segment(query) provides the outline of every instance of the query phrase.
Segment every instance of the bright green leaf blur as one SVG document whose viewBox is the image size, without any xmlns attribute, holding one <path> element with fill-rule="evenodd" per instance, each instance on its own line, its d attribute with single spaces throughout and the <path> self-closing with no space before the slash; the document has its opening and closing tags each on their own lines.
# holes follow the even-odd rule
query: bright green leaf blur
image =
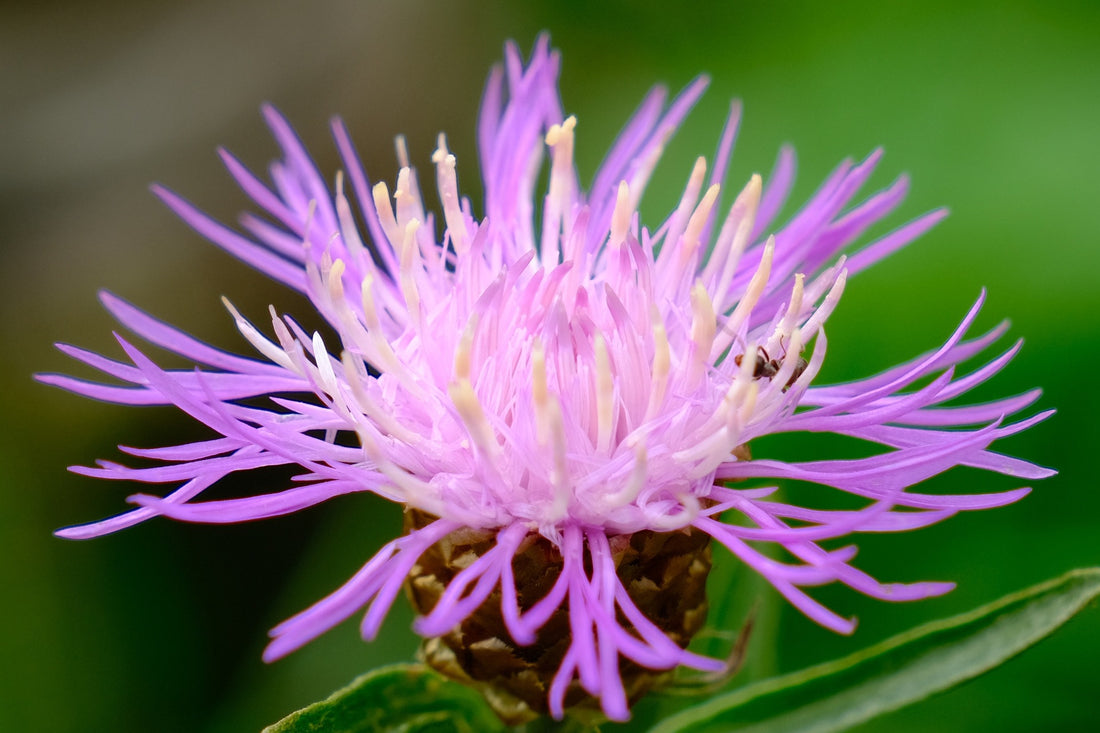
<svg viewBox="0 0 1100 733">
<path fill-rule="evenodd" d="M 847 657 L 742 688 L 683 711 L 654 725 L 648 733 L 701 733 L 737 730 L 746 733 L 830 733 L 842 731 L 960 684 L 994 668 L 1055 631 L 1100 594 L 1100 567 L 1073 571 L 1061 577 L 1009 595 L 993 603 L 955 617 L 928 623 Z"/>
</svg>

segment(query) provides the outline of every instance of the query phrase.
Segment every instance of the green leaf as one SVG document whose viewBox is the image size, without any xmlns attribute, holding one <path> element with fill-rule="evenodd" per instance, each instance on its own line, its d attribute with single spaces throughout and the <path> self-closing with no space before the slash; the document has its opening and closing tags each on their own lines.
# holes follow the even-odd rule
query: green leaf
<svg viewBox="0 0 1100 733">
<path fill-rule="evenodd" d="M 1076 569 L 1057 579 L 1017 592 L 968 613 L 926 624 L 849 656 L 745 687 L 675 714 L 650 729 L 650 733 L 725 731 L 735 729 L 740 733 L 823 733 L 843 730 L 962 683 L 992 669 L 1053 632 L 1100 594 L 1100 568 Z"/>
<path fill-rule="evenodd" d="M 402 664 L 377 669 L 358 677 L 349 685 L 324 700 L 306 707 L 264 729 L 264 733 L 470 733 L 492 733 L 504 730 L 504 726 L 478 692 L 441 676 L 421 664 Z"/>
</svg>

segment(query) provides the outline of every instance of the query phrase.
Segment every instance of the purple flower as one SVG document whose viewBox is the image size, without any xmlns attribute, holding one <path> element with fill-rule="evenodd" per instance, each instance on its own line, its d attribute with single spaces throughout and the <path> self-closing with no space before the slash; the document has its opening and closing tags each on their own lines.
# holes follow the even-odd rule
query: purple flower
<svg viewBox="0 0 1100 733">
<path fill-rule="evenodd" d="M 329 187 L 282 116 L 269 107 L 263 113 L 284 153 L 265 184 L 225 151 L 221 155 L 231 175 L 267 215 L 243 217 L 244 236 L 213 221 L 175 194 L 157 186 L 156 194 L 194 229 L 236 257 L 307 296 L 337 335 L 326 339 L 271 311 L 271 329 L 254 325 L 225 303 L 258 359 L 220 352 L 106 293 L 102 302 L 128 330 L 201 366 L 195 370 L 165 371 L 120 336 L 129 364 L 62 344 L 62 351 L 132 386 L 107 385 L 51 374 L 39 379 L 89 397 L 123 404 L 173 404 L 211 428 L 218 437 L 185 445 L 124 451 L 157 464 L 134 468 L 108 462 L 75 471 L 89 476 L 175 486 L 165 497 L 135 494 L 136 510 L 57 533 L 70 539 L 103 535 L 158 515 L 190 522 L 233 523 L 288 514 L 343 494 L 370 491 L 407 507 L 406 533 L 389 543 L 339 590 L 275 628 L 264 659 L 280 658 L 366 607 L 361 633 L 370 640 L 406 582 L 418 611 L 417 632 L 446 641 L 426 648 L 431 662 L 482 686 L 491 699 L 559 716 L 582 698 L 596 698 L 608 718 L 622 720 L 656 673 L 681 665 L 719 671 L 722 663 L 683 650 L 706 612 L 701 587 L 710 563 L 707 537 L 724 545 L 819 625 L 848 634 L 855 623 L 818 604 L 803 588 L 838 581 L 875 598 L 900 601 L 945 594 L 952 583 L 883 584 L 853 566 L 854 545 L 826 551 L 817 543 L 859 532 L 903 531 L 930 525 L 961 511 L 1002 506 L 1023 497 L 1029 489 L 977 495 L 928 495 L 907 489 L 958 464 L 1034 480 L 1053 472 L 988 450 L 993 441 L 1043 420 L 1048 412 L 1012 424 L 1005 419 L 1036 401 L 1039 390 L 978 406 L 941 406 L 995 375 L 1015 354 L 1020 343 L 965 376 L 955 366 L 984 351 L 1007 327 L 967 340 L 981 297 L 941 347 L 876 376 L 845 384 L 813 386 L 826 355 L 825 325 L 850 277 L 913 240 L 945 217 L 942 209 L 925 215 L 844 257 L 863 231 L 902 202 L 906 178 L 862 200 L 855 198 L 881 157 L 878 150 L 857 165 L 845 160 L 785 225 L 773 224 L 792 186 L 795 153 L 784 147 L 766 184 L 754 175 L 728 206 L 719 203 L 741 111 L 733 103 L 711 167 L 696 160 L 679 204 L 653 231 L 641 223 L 637 206 L 664 147 L 707 84 L 699 78 L 669 104 L 661 87 L 647 96 L 584 191 L 573 163 L 576 120 L 564 114 L 557 90 L 559 58 L 542 37 L 526 66 L 513 45 L 488 80 L 478 132 L 485 210 L 481 218 L 458 192 L 455 161 L 441 135 L 433 160 L 442 209 L 441 238 L 400 140 L 397 188 L 370 184 L 341 121 L 332 125 L 345 170 Z M 751 458 L 747 446 L 756 437 L 792 431 L 831 432 L 880 444 L 883 452 L 865 459 L 794 462 Z M 280 464 L 302 469 L 291 489 L 249 498 L 195 501 L 203 491 L 231 473 Z M 808 481 L 867 499 L 862 510 L 828 510 L 789 505 L 745 479 Z M 486 672 L 454 660 L 465 650 L 512 660 Z M 549 191 L 536 190 L 542 156 L 549 157 Z M 769 544 L 785 550 L 783 562 L 763 552 Z"/>
</svg>

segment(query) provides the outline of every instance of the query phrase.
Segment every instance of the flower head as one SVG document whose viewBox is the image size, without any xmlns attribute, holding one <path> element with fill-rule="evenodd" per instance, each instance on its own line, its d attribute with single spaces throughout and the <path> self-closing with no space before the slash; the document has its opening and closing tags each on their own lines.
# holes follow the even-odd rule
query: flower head
<svg viewBox="0 0 1100 733">
<path fill-rule="evenodd" d="M 990 443 L 1047 417 L 1005 422 L 1039 392 L 974 406 L 942 406 L 998 372 L 1020 344 L 962 377 L 954 369 L 996 341 L 1006 326 L 965 341 L 982 299 L 940 348 L 874 377 L 827 387 L 813 384 L 826 356 L 825 326 L 850 276 L 910 242 L 945 216 L 934 211 L 844 256 L 864 230 L 900 204 L 909 183 L 905 178 L 861 201 L 855 198 L 881 157 L 842 163 L 787 223 L 774 225 L 792 184 L 795 154 L 785 147 L 766 183 L 755 174 L 733 198 L 723 188 L 741 110 L 733 103 L 712 164 L 696 160 L 677 208 L 652 230 L 641 222 L 637 207 L 665 144 L 706 87 L 697 79 L 667 106 L 663 88 L 652 91 L 623 130 L 586 191 L 572 163 L 577 121 L 563 112 L 557 89 L 559 58 L 542 37 L 526 65 L 513 45 L 487 82 L 478 133 L 485 216 L 458 192 L 456 161 L 442 137 L 432 158 L 443 220 L 437 227 L 401 141 L 396 187 L 370 184 L 341 121 L 332 124 L 345 169 L 329 187 L 284 119 L 269 107 L 263 113 L 284 153 L 265 184 L 224 151 L 227 169 L 268 218 L 244 215 L 242 235 L 213 221 L 171 191 L 155 188 L 162 200 L 193 228 L 238 258 L 307 296 L 337 335 L 328 339 L 271 310 L 270 336 L 225 303 L 258 358 L 231 355 L 208 346 L 108 294 L 102 301 L 120 322 L 143 339 L 197 362 L 199 370 L 165 371 L 121 337 L 128 364 L 62 345 L 64 352 L 132 386 L 97 384 L 52 374 L 39 379 L 94 398 L 126 404 L 173 404 L 213 430 L 218 437 L 188 445 L 126 451 L 159 464 L 134 468 L 106 462 L 76 471 L 91 476 L 176 486 L 165 497 L 137 494 L 130 513 L 58 532 L 69 538 L 97 537 L 158 515 L 193 522 L 230 523 L 283 515 L 350 492 L 372 492 L 407 507 L 406 529 L 336 592 L 274 629 L 265 659 L 283 656 L 365 607 L 362 635 L 372 638 L 407 579 L 430 662 L 482 685 L 501 710 L 548 710 L 557 716 L 584 697 L 597 698 L 608 718 L 621 719 L 657 673 L 681 665 L 718 670 L 722 664 L 683 650 L 706 614 L 702 585 L 710 565 L 708 537 L 723 544 L 815 622 L 844 634 L 855 624 L 818 603 L 802 588 L 837 581 L 878 599 L 909 600 L 945 593 L 951 583 L 882 584 L 851 565 L 855 547 L 825 550 L 819 542 L 856 533 L 912 530 L 961 512 L 1019 500 L 1029 489 L 977 495 L 928 495 L 907 489 L 957 464 L 1035 480 L 1051 471 L 988 450 Z M 831 432 L 869 441 L 884 449 L 869 459 L 796 462 L 751 458 L 747 445 L 756 437 L 790 431 Z M 231 473 L 279 464 L 302 469 L 292 489 L 241 499 L 195 501 L 203 491 Z M 790 505 L 744 479 L 809 481 L 866 499 L 862 510 L 831 510 Z M 543 157 L 549 160 L 549 188 L 536 190 Z M 782 562 L 761 551 L 769 543 L 786 551 Z"/>
</svg>

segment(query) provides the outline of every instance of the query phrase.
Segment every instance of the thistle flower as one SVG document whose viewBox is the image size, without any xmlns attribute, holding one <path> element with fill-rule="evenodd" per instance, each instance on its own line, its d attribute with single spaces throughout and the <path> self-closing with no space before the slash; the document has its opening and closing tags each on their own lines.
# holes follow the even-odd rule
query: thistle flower
<svg viewBox="0 0 1100 733">
<path fill-rule="evenodd" d="M 220 154 L 232 176 L 268 217 L 243 216 L 244 235 L 223 227 L 165 188 L 155 193 L 192 228 L 249 265 L 306 295 L 336 334 L 328 339 L 271 310 L 271 338 L 225 302 L 257 359 L 223 353 L 105 293 L 101 300 L 120 323 L 149 342 L 192 360 L 198 370 L 164 371 L 122 336 L 128 364 L 62 344 L 62 351 L 129 386 L 42 375 L 41 380 L 92 398 L 124 404 L 172 404 L 206 425 L 219 437 L 179 446 L 121 450 L 157 464 L 133 468 L 110 462 L 75 470 L 81 475 L 175 486 L 163 497 L 137 493 L 127 514 L 57 532 L 68 539 L 100 536 L 157 516 L 192 522 L 232 523 L 285 515 L 347 493 L 372 492 L 406 507 L 406 531 L 385 546 L 340 589 L 274 629 L 264 659 L 281 658 L 365 607 L 361 635 L 370 640 L 406 583 L 430 664 L 480 687 L 502 715 L 513 720 L 596 700 L 609 719 L 627 719 L 631 702 L 676 665 L 719 671 L 723 663 L 684 650 L 705 619 L 710 539 L 722 544 L 816 623 L 844 634 L 855 625 L 806 594 L 804 587 L 836 582 L 885 601 L 915 600 L 948 592 L 950 582 L 881 583 L 853 566 L 854 546 L 826 550 L 818 543 L 860 532 L 893 532 L 925 527 L 961 511 L 1002 506 L 1023 497 L 1028 489 L 973 495 L 929 495 L 907 489 L 958 464 L 1034 480 L 1052 472 L 988 450 L 991 443 L 1046 418 L 1048 412 L 1011 424 L 1005 418 L 1033 403 L 1040 391 L 975 406 L 942 406 L 993 376 L 1016 354 L 1020 343 L 963 377 L 954 368 L 992 345 L 1006 325 L 966 341 L 982 297 L 941 347 L 869 379 L 829 386 L 813 385 L 827 353 L 824 326 L 850 277 L 908 243 L 944 218 L 945 211 L 930 212 L 846 256 L 854 241 L 901 202 L 909 185 L 906 177 L 861 201 L 855 198 L 882 155 L 840 165 L 783 226 L 772 225 L 792 186 L 795 153 L 784 147 L 766 184 L 755 174 L 729 205 L 719 204 L 741 112 L 733 103 L 712 164 L 696 160 L 677 208 L 652 231 L 639 220 L 638 204 L 666 143 L 707 85 L 697 79 L 666 107 L 661 87 L 646 96 L 585 191 L 572 164 L 577 120 L 564 114 L 557 90 L 559 58 L 543 37 L 526 65 L 513 45 L 487 81 L 478 132 L 485 216 L 459 194 L 455 161 L 441 135 L 433 159 L 442 212 L 441 237 L 400 139 L 397 189 L 368 181 L 343 123 L 332 123 L 344 170 L 329 187 L 284 119 L 268 106 L 263 113 L 284 153 L 266 185 L 226 151 Z M 876 443 L 884 450 L 868 459 L 795 462 L 752 458 L 747 447 L 756 437 L 793 431 L 830 432 Z M 301 469 L 292 488 L 249 498 L 197 501 L 200 494 L 229 474 L 281 464 Z M 745 479 L 807 481 L 867 500 L 857 511 L 787 505 Z M 536 191 L 543 156 L 549 159 L 549 191 Z M 765 552 L 768 545 L 783 548 L 783 561 Z"/>
</svg>

